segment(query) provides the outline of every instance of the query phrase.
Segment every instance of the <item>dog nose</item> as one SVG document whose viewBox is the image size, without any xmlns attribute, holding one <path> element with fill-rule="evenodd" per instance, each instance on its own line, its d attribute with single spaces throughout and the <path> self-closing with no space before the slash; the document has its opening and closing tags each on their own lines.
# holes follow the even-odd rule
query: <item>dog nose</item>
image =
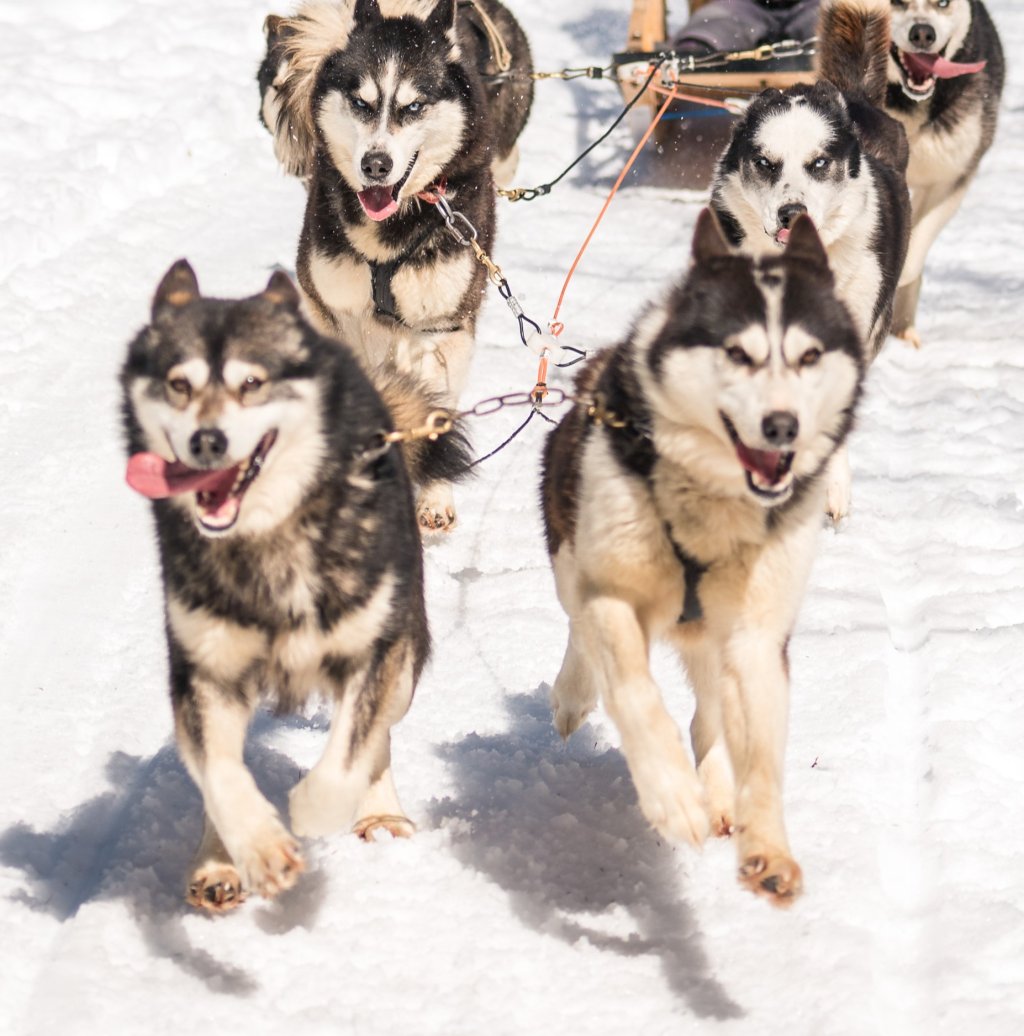
<svg viewBox="0 0 1024 1036">
<path fill-rule="evenodd" d="M 934 29 L 930 24 L 924 23 L 916 23 L 909 29 L 909 41 L 913 46 L 923 50 L 933 45 L 936 39 L 936 33 Z"/>
<path fill-rule="evenodd" d="M 204 465 L 208 465 L 219 461 L 227 453 L 228 441 L 226 436 L 221 430 L 214 428 L 204 428 L 196 431 L 189 440 L 189 449 L 192 456 L 195 460 Z"/>
<path fill-rule="evenodd" d="M 807 212 L 807 207 L 800 203 L 789 203 L 780 207 L 778 211 L 778 218 L 780 226 L 787 229 L 799 214 Z"/>
<path fill-rule="evenodd" d="M 370 181 L 383 181 L 389 176 L 393 168 L 393 161 L 387 153 L 382 151 L 373 151 L 365 154 L 361 162 L 361 170 L 364 177 Z"/>
<path fill-rule="evenodd" d="M 798 419 L 795 414 L 785 411 L 775 411 L 766 415 L 762 421 L 762 431 L 766 440 L 774 446 L 781 447 L 789 445 L 796 439 L 799 429 Z"/>
</svg>

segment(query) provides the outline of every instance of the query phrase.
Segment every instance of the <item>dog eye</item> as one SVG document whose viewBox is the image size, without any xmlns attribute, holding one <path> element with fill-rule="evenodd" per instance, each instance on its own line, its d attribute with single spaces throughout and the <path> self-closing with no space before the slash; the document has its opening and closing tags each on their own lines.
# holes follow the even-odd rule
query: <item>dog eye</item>
<svg viewBox="0 0 1024 1036">
<path fill-rule="evenodd" d="M 813 347 L 806 350 L 801 356 L 799 362 L 799 367 L 808 367 L 813 366 L 818 363 L 822 355 L 822 350 L 816 347 Z"/>
<path fill-rule="evenodd" d="M 753 362 L 750 356 L 739 346 L 733 346 L 726 349 L 726 354 L 730 361 L 739 366 L 752 366 Z"/>
<path fill-rule="evenodd" d="M 941 9 L 949 6 L 950 0 L 937 0 L 936 6 Z"/>
<path fill-rule="evenodd" d="M 419 113 L 422 110 L 424 106 L 423 102 L 415 101 L 407 105 L 403 109 L 406 113 L 413 114 Z"/>
<path fill-rule="evenodd" d="M 354 107 L 360 110 L 370 110 L 370 104 L 362 98 L 357 96 L 352 96 L 351 101 Z"/>
<path fill-rule="evenodd" d="M 755 164 L 758 168 L 769 171 L 773 168 L 772 162 L 764 156 L 760 156 L 755 159 Z"/>
<path fill-rule="evenodd" d="M 239 392 L 241 396 L 253 393 L 257 391 L 264 386 L 265 381 L 255 376 L 249 375 L 242 383 L 239 388 Z"/>
<path fill-rule="evenodd" d="M 174 393 L 190 399 L 191 393 L 191 384 L 187 379 L 179 377 L 169 380 L 167 384 L 169 389 Z"/>
<path fill-rule="evenodd" d="M 829 167 L 831 161 L 826 157 L 818 157 L 812 164 L 812 168 L 817 171 L 821 171 Z"/>
</svg>

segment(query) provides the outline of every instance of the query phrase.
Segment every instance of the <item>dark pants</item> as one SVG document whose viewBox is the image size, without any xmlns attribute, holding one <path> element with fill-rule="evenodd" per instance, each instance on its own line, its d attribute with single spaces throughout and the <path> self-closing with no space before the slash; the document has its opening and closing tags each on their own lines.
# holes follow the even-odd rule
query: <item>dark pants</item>
<svg viewBox="0 0 1024 1036">
<path fill-rule="evenodd" d="M 675 49 L 697 53 L 742 50 L 765 43 L 772 43 L 787 39 L 804 40 L 814 36 L 817 28 L 819 0 L 799 0 L 789 7 L 769 7 L 757 0 L 712 0 L 700 8 L 674 36 L 672 44 Z"/>
</svg>

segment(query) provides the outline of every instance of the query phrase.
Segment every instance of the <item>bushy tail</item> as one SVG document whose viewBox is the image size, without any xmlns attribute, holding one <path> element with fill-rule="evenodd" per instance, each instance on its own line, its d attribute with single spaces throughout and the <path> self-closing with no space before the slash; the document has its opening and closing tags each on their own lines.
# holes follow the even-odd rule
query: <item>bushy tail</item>
<svg viewBox="0 0 1024 1036">
<path fill-rule="evenodd" d="M 403 454 L 412 480 L 419 485 L 440 481 L 455 482 L 468 476 L 471 462 L 471 450 L 461 422 L 456 422 L 455 428 L 433 440 L 424 438 L 407 441 L 402 444 Z M 446 409 L 438 398 L 425 386 L 412 375 L 389 368 L 380 368 L 372 372 L 371 378 L 391 413 L 395 428 L 402 430 L 423 427 L 432 411 Z"/>
<path fill-rule="evenodd" d="M 891 8 L 889 0 L 823 0 L 818 25 L 818 64 L 820 77 L 831 82 L 845 93 L 862 93 L 874 107 L 882 107 L 887 89 L 887 68 L 891 37 Z"/>
</svg>

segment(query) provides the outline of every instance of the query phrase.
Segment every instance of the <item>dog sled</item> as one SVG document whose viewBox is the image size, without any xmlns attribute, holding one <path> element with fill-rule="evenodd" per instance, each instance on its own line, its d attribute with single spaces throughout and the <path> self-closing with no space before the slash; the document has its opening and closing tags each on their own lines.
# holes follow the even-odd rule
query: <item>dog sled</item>
<svg viewBox="0 0 1024 1036">
<path fill-rule="evenodd" d="M 814 39 L 762 45 L 745 51 L 711 54 L 704 57 L 676 57 L 670 49 L 665 0 L 633 0 L 625 51 L 613 55 L 613 72 L 627 103 L 642 90 L 647 94 L 633 108 L 638 129 L 656 118 L 672 91 L 677 93 L 660 117 L 650 142 L 638 158 L 631 175 L 631 182 L 662 187 L 707 189 L 717 159 L 728 142 L 734 120 L 750 97 L 771 86 L 780 89 L 814 80 Z M 694 14 L 708 0 L 690 0 L 689 11 Z"/>
</svg>

